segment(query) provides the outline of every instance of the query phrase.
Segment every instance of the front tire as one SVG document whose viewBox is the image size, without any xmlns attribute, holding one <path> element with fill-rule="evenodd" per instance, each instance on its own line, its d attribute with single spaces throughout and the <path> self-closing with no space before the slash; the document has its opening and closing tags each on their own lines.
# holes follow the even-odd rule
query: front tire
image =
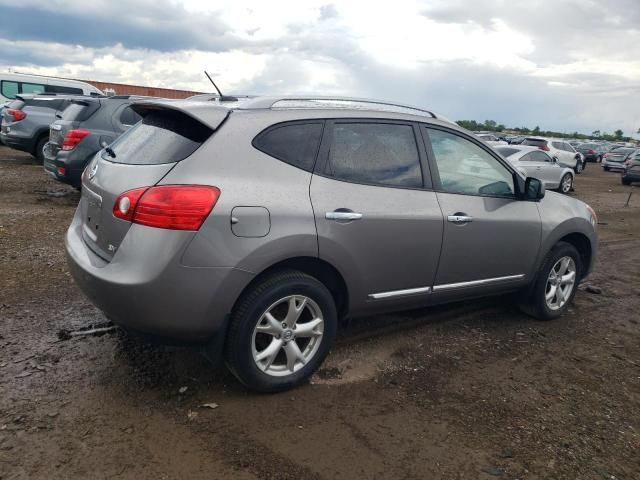
<svg viewBox="0 0 640 480">
<path fill-rule="evenodd" d="M 607 172 L 610 171 L 610 168 L 606 166 L 605 167 L 604 165 L 603 170 Z"/>
<path fill-rule="evenodd" d="M 291 389 L 308 380 L 325 359 L 334 341 L 337 327 L 337 313 L 334 299 L 326 287 L 314 277 L 298 271 L 283 271 L 266 277 L 241 297 L 232 313 L 225 348 L 225 360 L 228 367 L 241 383 L 250 389 L 262 392 L 276 392 Z"/>
<path fill-rule="evenodd" d="M 565 242 L 558 242 L 544 260 L 529 294 L 527 301 L 521 305 L 524 312 L 540 320 L 549 320 L 557 318 L 564 314 L 575 297 L 579 280 L 582 272 L 582 265 L 579 252 L 573 245 Z"/>
<path fill-rule="evenodd" d="M 573 186 L 573 177 L 570 173 L 566 173 L 562 178 L 560 184 L 559 191 L 564 194 L 568 194 L 571 190 Z"/>
<path fill-rule="evenodd" d="M 631 185 L 632 182 L 630 180 L 626 179 L 623 176 L 621 179 L 623 185 L 627 185 L 625 186 Z"/>
<path fill-rule="evenodd" d="M 574 170 L 576 174 L 580 174 L 582 173 L 584 169 L 584 165 L 582 161 L 578 160 L 574 169 Z"/>
</svg>

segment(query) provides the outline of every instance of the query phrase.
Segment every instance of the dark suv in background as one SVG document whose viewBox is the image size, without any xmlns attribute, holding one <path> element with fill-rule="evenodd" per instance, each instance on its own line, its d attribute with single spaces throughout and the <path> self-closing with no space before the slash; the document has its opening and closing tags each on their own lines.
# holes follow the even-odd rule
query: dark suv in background
<svg viewBox="0 0 640 480">
<path fill-rule="evenodd" d="M 74 99 L 69 106 L 56 121 L 51 124 L 49 135 L 50 140 L 44 150 L 45 160 L 44 165 L 46 171 L 60 181 L 79 188 L 81 174 L 87 164 L 98 151 L 111 143 L 142 118 L 130 106 L 134 101 L 150 98 L 137 96 L 114 96 L 112 97 L 96 98 L 84 97 Z"/>
<path fill-rule="evenodd" d="M 11 148 L 32 154 L 40 164 L 44 159 L 43 149 L 49 138 L 49 126 L 56 118 L 56 114 L 65 110 L 74 97 L 51 94 L 22 94 L 15 97 L 2 111 L 0 133 L 0 137 L 3 143 Z"/>
</svg>

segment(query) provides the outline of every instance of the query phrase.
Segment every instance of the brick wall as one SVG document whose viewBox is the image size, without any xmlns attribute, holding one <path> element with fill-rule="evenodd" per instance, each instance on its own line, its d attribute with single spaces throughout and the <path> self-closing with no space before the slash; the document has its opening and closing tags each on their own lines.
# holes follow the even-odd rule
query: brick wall
<svg viewBox="0 0 640 480">
<path fill-rule="evenodd" d="M 155 87 L 151 87 L 104 82 L 89 80 L 81 80 L 92 85 L 93 85 L 103 91 L 107 89 L 111 89 L 115 91 L 117 95 L 135 95 L 152 96 L 176 99 L 182 99 L 202 92 L 187 91 Z"/>
</svg>

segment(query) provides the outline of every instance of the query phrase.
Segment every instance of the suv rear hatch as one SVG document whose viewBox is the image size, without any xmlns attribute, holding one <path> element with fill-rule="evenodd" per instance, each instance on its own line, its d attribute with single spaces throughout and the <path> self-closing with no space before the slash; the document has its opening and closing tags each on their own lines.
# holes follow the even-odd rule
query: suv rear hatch
<svg viewBox="0 0 640 480">
<path fill-rule="evenodd" d="M 81 123 L 89 119 L 95 112 L 99 110 L 101 104 L 99 99 L 84 98 L 82 99 L 74 99 L 62 113 L 57 115 L 59 118 L 50 125 L 50 129 L 49 142 L 46 148 L 45 155 L 49 158 L 54 158 L 58 152 L 63 146 L 66 134 L 71 130 L 78 129 Z"/>
<path fill-rule="evenodd" d="M 156 185 L 179 162 L 189 157 L 219 128 L 229 114 L 229 110 L 223 107 L 210 106 L 205 110 L 197 108 L 182 109 L 178 104 L 151 103 L 132 105 L 133 109 L 143 117 L 142 121 L 119 137 L 113 144 L 97 153 L 84 172 L 82 179 L 82 195 L 79 207 L 83 225 L 83 239 L 91 250 L 106 261 L 110 261 L 133 222 L 114 215 L 114 207 L 122 194 L 135 189 L 141 193 Z M 130 215 L 134 214 L 136 205 L 132 202 Z"/>
</svg>

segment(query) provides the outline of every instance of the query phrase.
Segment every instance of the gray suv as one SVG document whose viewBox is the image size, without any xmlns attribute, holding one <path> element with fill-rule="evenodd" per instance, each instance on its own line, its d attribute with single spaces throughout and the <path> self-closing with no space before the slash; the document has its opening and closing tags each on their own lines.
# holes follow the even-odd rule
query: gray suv
<svg viewBox="0 0 640 480">
<path fill-rule="evenodd" d="M 597 246 L 596 215 L 584 202 L 545 190 L 540 180 L 525 177 L 476 136 L 435 114 L 416 108 L 366 100 L 295 97 L 261 97 L 228 104 L 183 101 L 145 102 L 133 106 L 143 120 L 92 159 L 82 177 L 82 198 L 66 237 L 66 251 L 73 276 L 85 294 L 115 322 L 133 331 L 203 344 L 209 354 L 219 353 L 242 384 L 259 391 L 279 391 L 300 384 L 318 368 L 332 345 L 340 319 L 512 292 L 526 311 L 539 319 L 552 319 L 564 313 L 593 264 Z"/>
<path fill-rule="evenodd" d="M 123 133 L 140 120 L 140 116 L 129 106 L 137 100 L 150 98 L 137 96 L 113 96 L 111 97 L 83 97 L 75 99 L 69 107 L 50 126 L 49 141 L 44 148 L 44 170 L 58 180 L 76 187 L 80 187 L 80 177 L 84 169 L 93 156 L 106 145 L 110 144 Z"/>
<path fill-rule="evenodd" d="M 12 148 L 29 153 L 34 156 L 39 163 L 43 163 L 44 157 L 44 148 L 49 138 L 49 125 L 56 120 L 56 114 L 64 110 L 70 103 L 73 97 L 51 94 L 23 94 L 18 96 L 4 107 L 1 114 L 0 138 L 4 144 Z"/>
</svg>

